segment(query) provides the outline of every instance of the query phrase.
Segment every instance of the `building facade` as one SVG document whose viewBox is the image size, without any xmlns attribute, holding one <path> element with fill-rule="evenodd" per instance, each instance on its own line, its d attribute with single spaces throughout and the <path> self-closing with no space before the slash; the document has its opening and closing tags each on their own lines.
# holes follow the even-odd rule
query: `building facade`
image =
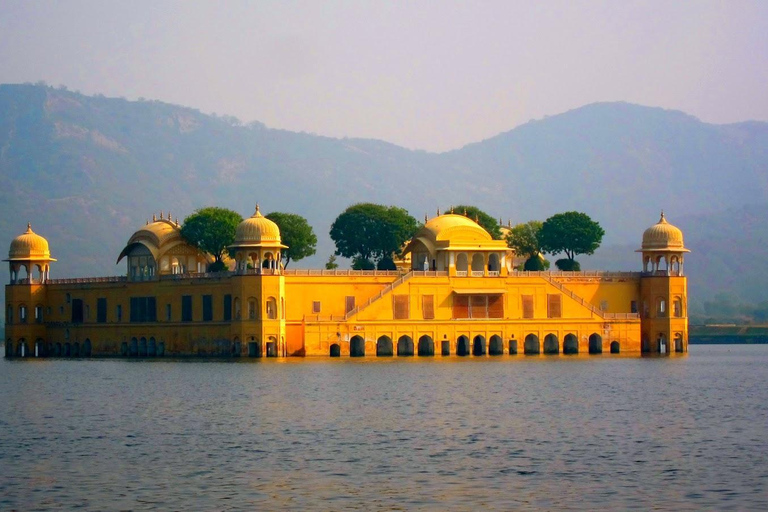
<svg viewBox="0 0 768 512">
<path fill-rule="evenodd" d="M 642 272 L 524 272 L 514 270 L 508 248 L 467 217 L 450 213 L 429 219 L 405 248 L 411 268 L 394 271 L 284 270 L 280 230 L 257 209 L 237 227 L 235 242 L 230 248 L 235 258 L 230 272 L 205 273 L 211 258 L 186 242 L 180 235 L 180 226 L 161 215 L 132 235 L 117 260 L 128 263 L 125 276 L 53 280 L 50 275 L 52 259 L 47 240 L 29 229 L 11 242 L 9 253 L 10 284 L 6 286 L 5 357 L 170 357 L 403 356 L 563 354 L 680 354 L 688 352 L 687 283 L 683 270 L 684 248 L 682 232 L 663 217 L 642 235 Z"/>
</svg>

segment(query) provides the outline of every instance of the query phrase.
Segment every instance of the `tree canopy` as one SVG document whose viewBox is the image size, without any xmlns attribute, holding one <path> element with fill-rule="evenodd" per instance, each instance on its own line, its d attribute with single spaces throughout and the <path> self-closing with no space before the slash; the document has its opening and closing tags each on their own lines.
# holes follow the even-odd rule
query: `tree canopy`
<svg viewBox="0 0 768 512">
<path fill-rule="evenodd" d="M 576 254 L 593 254 L 600 244 L 605 233 L 600 224 L 594 221 L 586 214 L 574 211 L 553 215 L 544 222 L 540 233 L 541 251 L 553 254 L 564 252 L 569 260 L 573 260 Z"/>
<path fill-rule="evenodd" d="M 484 228 L 491 235 L 493 239 L 501 240 L 503 237 L 499 222 L 494 218 L 482 210 L 475 206 L 469 205 L 460 205 L 452 207 L 445 211 L 451 211 L 451 209 L 457 214 L 464 215 L 473 220 L 477 219 L 478 224 Z"/>
<path fill-rule="evenodd" d="M 540 235 L 543 224 L 541 221 L 532 220 L 528 222 L 515 225 L 506 236 L 506 240 L 508 247 L 512 248 L 518 256 L 530 258 L 538 255 L 542 252 L 540 239 Z"/>
<path fill-rule="evenodd" d="M 369 268 L 372 263 L 387 265 L 393 254 L 399 254 L 404 243 L 413 236 L 420 224 L 404 209 L 393 206 L 386 206 L 370 203 L 358 203 L 348 208 L 336 218 L 331 227 L 330 236 L 336 246 L 335 254 L 353 259 L 356 267 Z"/>
<path fill-rule="evenodd" d="M 224 266 L 222 260 L 228 246 L 234 242 L 236 229 L 242 218 L 238 213 L 228 209 L 216 207 L 205 207 L 197 210 L 192 214 L 184 219 L 181 234 L 186 240 L 203 251 L 214 256 L 216 268 Z"/>
<path fill-rule="evenodd" d="M 287 267 L 291 260 L 296 261 L 312 255 L 316 253 L 317 238 L 312 229 L 305 218 L 297 214 L 277 212 L 273 212 L 265 216 L 279 226 L 282 243 L 289 247 L 281 252 L 285 260 L 285 266 Z"/>
</svg>

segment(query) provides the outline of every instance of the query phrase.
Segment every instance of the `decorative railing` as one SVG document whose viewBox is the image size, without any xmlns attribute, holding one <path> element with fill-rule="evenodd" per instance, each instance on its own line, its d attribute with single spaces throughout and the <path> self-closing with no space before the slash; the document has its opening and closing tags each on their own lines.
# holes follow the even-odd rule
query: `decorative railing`
<svg viewBox="0 0 768 512">
<path fill-rule="evenodd" d="M 109 277 L 101 277 L 79 278 L 52 279 L 48 279 L 45 283 L 50 285 L 79 284 L 108 283 L 126 282 L 129 279 L 125 276 L 113 276 Z"/>
<path fill-rule="evenodd" d="M 471 276 L 474 277 L 484 277 L 485 274 L 484 271 L 473 271 L 475 270 L 471 271 Z"/>
<path fill-rule="evenodd" d="M 637 272 L 605 271 L 522 271 L 514 270 L 509 276 L 522 277 L 587 277 L 610 278 L 637 278 L 644 274 Z"/>
<path fill-rule="evenodd" d="M 366 303 L 361 306 L 356 306 L 346 313 L 345 320 L 350 318 L 356 314 L 361 310 L 367 307 L 390 292 L 396 287 L 402 284 L 413 276 L 413 272 L 405 274 L 384 288 L 376 295 L 370 298 Z"/>
<path fill-rule="evenodd" d="M 380 277 L 395 277 L 404 275 L 404 272 L 396 270 L 362 270 L 340 269 L 326 270 L 328 269 L 293 269 L 289 270 L 283 270 L 283 275 L 302 276 L 357 276 Z"/>
<path fill-rule="evenodd" d="M 412 271 L 413 277 L 446 277 L 450 274 L 446 271 Z"/>
<path fill-rule="evenodd" d="M 468 272 L 466 271 L 456 271 L 456 276 L 459 277 L 466 277 L 468 274 Z"/>
<path fill-rule="evenodd" d="M 488 271 L 488 276 L 491 277 L 498 277 L 500 276 L 500 272 L 498 271 Z"/>
</svg>

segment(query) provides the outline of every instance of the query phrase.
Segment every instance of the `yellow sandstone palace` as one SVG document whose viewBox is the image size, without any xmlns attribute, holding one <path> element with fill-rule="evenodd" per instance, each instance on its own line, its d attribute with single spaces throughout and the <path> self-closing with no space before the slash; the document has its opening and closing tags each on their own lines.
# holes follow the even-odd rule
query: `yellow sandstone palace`
<svg viewBox="0 0 768 512">
<path fill-rule="evenodd" d="M 10 284 L 6 286 L 6 357 L 85 357 L 108 356 L 141 357 L 207 356 L 248 357 L 323 356 L 410 356 L 532 354 L 597 354 L 686 353 L 688 344 L 687 283 L 683 271 L 684 246 L 682 232 L 664 219 L 645 231 L 641 245 L 643 272 L 515 272 L 506 243 L 494 239 L 474 221 L 462 215 L 444 214 L 428 220 L 406 247 L 411 268 L 397 271 L 287 270 L 281 265 L 281 237 L 278 227 L 257 210 L 238 226 L 233 246 L 234 270 L 223 273 L 204 273 L 211 258 L 183 240 L 178 223 L 161 216 L 132 235 L 117 261 L 127 260 L 126 276 L 76 279 L 50 279 L 51 254 L 47 240 L 30 229 L 12 241 L 9 252 Z"/>
</svg>

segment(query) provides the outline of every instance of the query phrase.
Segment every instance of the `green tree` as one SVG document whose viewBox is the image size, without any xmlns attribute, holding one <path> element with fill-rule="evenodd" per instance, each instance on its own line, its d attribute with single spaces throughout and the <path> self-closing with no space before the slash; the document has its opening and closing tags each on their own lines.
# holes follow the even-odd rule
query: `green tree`
<svg viewBox="0 0 768 512">
<path fill-rule="evenodd" d="M 296 261 L 315 254 L 316 250 L 317 238 L 312 229 L 305 218 L 297 214 L 277 212 L 273 212 L 265 216 L 279 226 L 282 243 L 289 247 L 281 252 L 285 259 L 285 268 L 292 260 Z"/>
<path fill-rule="evenodd" d="M 336 263 L 337 258 L 335 254 L 331 254 L 325 265 L 325 269 L 332 270 L 337 269 L 339 265 L 338 265 L 337 261 Z"/>
<path fill-rule="evenodd" d="M 575 268 L 575 255 L 580 254 L 593 254 L 600 244 L 605 233 L 600 224 L 594 221 L 586 214 L 579 212 L 572 211 L 553 215 L 543 223 L 540 235 L 541 250 L 546 253 L 555 254 L 563 252 L 572 263 L 562 263 L 569 268 Z M 564 269 L 557 262 L 558 268 Z"/>
<path fill-rule="evenodd" d="M 360 203 L 351 206 L 338 216 L 331 226 L 330 235 L 336 246 L 335 254 L 353 259 L 353 268 L 366 268 L 399 253 L 404 243 L 413 236 L 419 226 L 416 220 L 405 210 L 401 208 L 370 203 Z"/>
<path fill-rule="evenodd" d="M 216 207 L 205 207 L 197 210 L 192 214 L 184 219 L 181 234 L 188 242 L 201 250 L 214 256 L 216 262 L 211 266 L 216 269 L 222 269 L 224 265 L 222 260 L 228 246 L 234 242 L 236 229 L 242 218 L 238 213 L 228 209 Z"/>
<path fill-rule="evenodd" d="M 536 257 L 542 252 L 541 249 L 540 235 L 543 224 L 541 221 L 528 221 L 530 222 L 515 225 L 506 236 L 506 240 L 508 247 L 512 248 L 518 256 L 527 258 Z"/>
<path fill-rule="evenodd" d="M 477 219 L 478 224 L 491 234 L 493 239 L 501 240 L 503 237 L 500 225 L 497 219 L 494 218 L 482 210 L 475 206 L 469 205 L 459 205 L 446 210 L 447 212 L 452 210 L 455 214 L 465 215 L 473 220 Z"/>
</svg>

